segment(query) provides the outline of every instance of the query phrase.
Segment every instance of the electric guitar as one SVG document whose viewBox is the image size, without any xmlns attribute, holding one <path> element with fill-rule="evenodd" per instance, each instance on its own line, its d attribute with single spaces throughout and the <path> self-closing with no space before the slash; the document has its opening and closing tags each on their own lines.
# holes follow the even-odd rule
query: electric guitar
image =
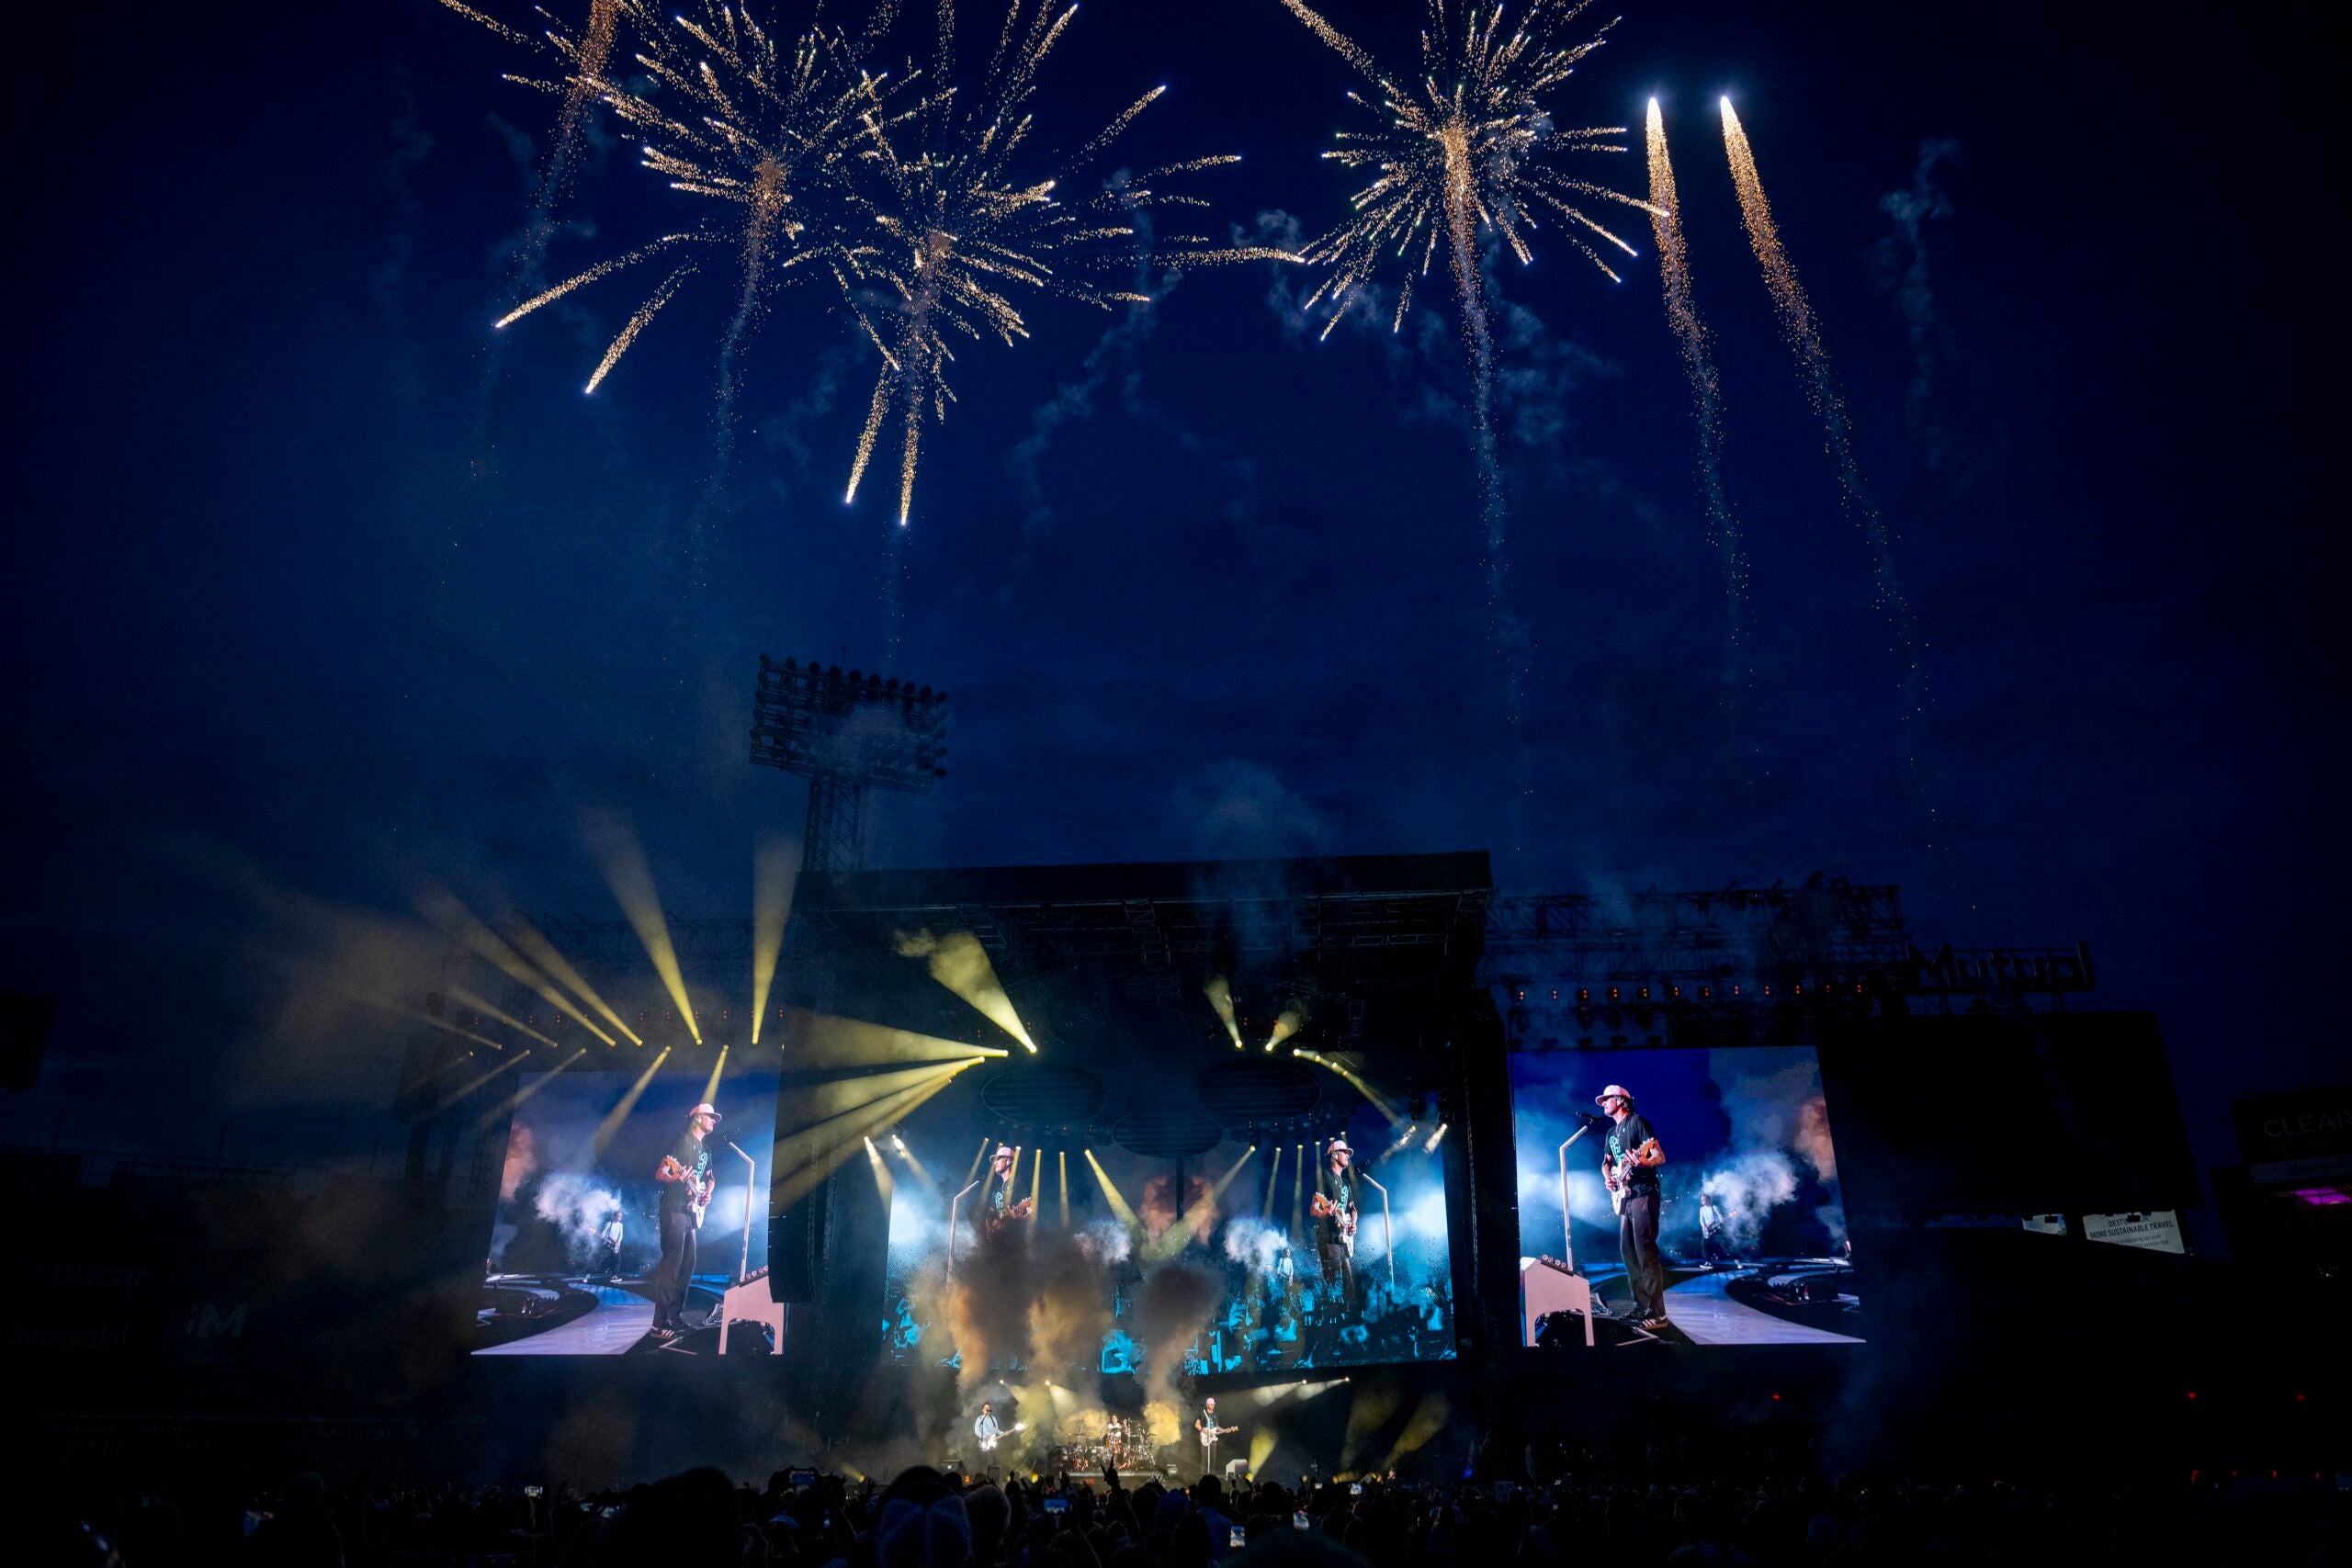
<svg viewBox="0 0 2352 1568">
<path fill-rule="evenodd" d="M 1356 1235 L 1357 1215 L 1352 1210 L 1343 1210 L 1325 1194 L 1318 1192 L 1312 1196 L 1310 1206 L 1312 1213 L 1317 1218 L 1337 1216 L 1337 1226 L 1340 1239 L 1348 1254 L 1351 1257 Z"/>
<path fill-rule="evenodd" d="M 1001 1429 L 997 1436 L 979 1438 L 979 1448 L 982 1452 L 993 1452 L 1004 1438 L 1016 1434 L 1025 1429 L 1025 1423 L 1016 1423 L 1012 1427 Z"/>
<path fill-rule="evenodd" d="M 1199 1428 L 1200 1441 L 1204 1450 L 1213 1447 L 1220 1437 L 1236 1433 L 1239 1430 L 1237 1427 L 1205 1427 Z"/>
<path fill-rule="evenodd" d="M 1006 1223 L 1031 1218 L 1035 1212 L 1035 1199 L 1024 1198 L 1007 1205 L 1001 1215 L 984 1209 L 983 1223 L 991 1233 Z"/>
<path fill-rule="evenodd" d="M 1634 1150 L 1630 1151 L 1605 1174 L 1606 1184 L 1611 1196 L 1612 1213 L 1622 1217 L 1631 1191 L 1629 1178 L 1634 1170 L 1648 1164 L 1659 1155 L 1658 1141 L 1653 1136 Z"/>
<path fill-rule="evenodd" d="M 691 1218 L 692 1227 L 697 1231 L 702 1227 L 708 1206 L 715 1193 L 716 1179 L 714 1172 L 697 1184 L 689 1171 L 672 1156 L 664 1155 L 657 1172 L 658 1179 L 667 1181 L 684 1181 L 690 1190 L 686 1206 Z"/>
</svg>

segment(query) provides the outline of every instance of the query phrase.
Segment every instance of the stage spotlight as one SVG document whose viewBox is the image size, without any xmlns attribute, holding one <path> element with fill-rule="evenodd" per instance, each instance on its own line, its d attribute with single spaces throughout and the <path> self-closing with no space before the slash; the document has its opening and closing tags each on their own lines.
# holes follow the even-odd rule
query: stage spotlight
<svg viewBox="0 0 2352 1568">
<path fill-rule="evenodd" d="M 1273 1025 L 1264 1047 L 1267 1053 L 1272 1053 L 1281 1043 L 1296 1033 L 1306 1020 L 1306 1007 L 1303 1000 L 1295 998 L 1285 1002 Z"/>
<path fill-rule="evenodd" d="M 1230 985 L 1224 976 L 1214 976 L 1204 982 L 1204 990 L 1237 1051 L 1245 1047 L 1236 1017 L 1232 1000 Z"/>
<path fill-rule="evenodd" d="M 1450 1127 L 1450 1123 L 1441 1122 L 1424 1145 L 1424 1153 L 1434 1153 Z"/>
<path fill-rule="evenodd" d="M 953 931 L 938 937 L 927 930 L 895 935 L 896 948 L 900 956 L 926 958 L 932 976 L 975 1008 L 1035 1055 L 1038 1050 L 1014 1009 L 978 939 L 971 931 Z"/>
</svg>

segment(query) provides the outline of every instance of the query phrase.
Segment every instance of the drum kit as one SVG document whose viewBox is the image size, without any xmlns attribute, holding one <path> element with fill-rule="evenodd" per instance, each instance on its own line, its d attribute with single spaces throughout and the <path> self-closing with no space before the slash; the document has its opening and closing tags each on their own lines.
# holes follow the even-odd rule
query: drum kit
<svg viewBox="0 0 2352 1568">
<path fill-rule="evenodd" d="M 1148 1433 L 1139 1422 L 1129 1427 L 1111 1427 L 1095 1438 L 1058 1445 L 1048 1451 L 1048 1462 L 1053 1470 L 1076 1474 L 1099 1473 L 1107 1468 L 1119 1472 L 1152 1470 L 1154 1452 Z"/>
</svg>

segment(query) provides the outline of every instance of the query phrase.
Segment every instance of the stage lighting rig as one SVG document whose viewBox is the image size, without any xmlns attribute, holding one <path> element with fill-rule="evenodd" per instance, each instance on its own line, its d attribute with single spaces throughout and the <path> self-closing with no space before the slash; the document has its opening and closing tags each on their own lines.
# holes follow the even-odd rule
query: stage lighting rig
<svg viewBox="0 0 2352 1568">
<path fill-rule="evenodd" d="M 829 877 L 862 868 L 865 837 L 865 795 L 873 788 L 927 795 L 945 774 L 946 693 L 890 678 L 763 655 L 754 698 L 750 761 L 802 775 L 810 781 L 802 872 Z"/>
</svg>

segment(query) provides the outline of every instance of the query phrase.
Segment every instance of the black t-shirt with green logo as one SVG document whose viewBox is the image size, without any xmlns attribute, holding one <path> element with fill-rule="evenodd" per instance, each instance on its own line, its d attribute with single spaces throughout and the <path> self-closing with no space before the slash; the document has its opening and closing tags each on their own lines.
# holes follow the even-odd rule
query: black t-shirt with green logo
<svg viewBox="0 0 2352 1568">
<path fill-rule="evenodd" d="M 702 1139 L 690 1131 L 682 1134 L 670 1152 L 670 1157 L 687 1171 L 692 1180 L 663 1183 L 661 1190 L 660 1211 L 663 1215 L 687 1211 L 694 1197 L 698 1194 L 711 1159 Z"/>
<path fill-rule="evenodd" d="M 1635 1111 L 1621 1123 L 1612 1124 L 1605 1137 L 1605 1151 L 1613 1168 L 1629 1153 L 1639 1148 L 1657 1134 L 1645 1117 Z M 1636 1165 L 1623 1179 L 1631 1191 L 1637 1193 L 1657 1193 L 1660 1189 L 1658 1175 L 1655 1168 Z"/>
</svg>

